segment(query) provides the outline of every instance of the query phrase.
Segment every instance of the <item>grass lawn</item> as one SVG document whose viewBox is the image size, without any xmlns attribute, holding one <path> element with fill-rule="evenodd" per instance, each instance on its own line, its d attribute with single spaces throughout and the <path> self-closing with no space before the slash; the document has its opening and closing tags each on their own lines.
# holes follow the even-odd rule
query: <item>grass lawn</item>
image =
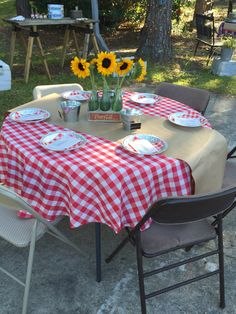
<svg viewBox="0 0 236 314">
<path fill-rule="evenodd" d="M 211 73 L 211 65 L 206 66 L 206 59 L 207 53 L 203 50 L 199 50 L 198 56 L 193 57 L 193 52 L 195 44 L 195 32 L 186 31 L 182 33 L 182 24 L 174 25 L 173 40 L 174 55 L 172 63 L 167 65 L 153 64 L 148 64 L 148 74 L 145 83 L 153 85 L 160 83 L 162 81 L 167 81 L 179 84 L 207 89 L 213 92 L 223 94 L 232 95 L 236 95 L 236 77 L 222 77 L 216 76 Z M 70 60 L 75 56 L 75 50 L 72 44 L 68 50 L 67 59 L 63 72 L 59 68 L 60 56 L 63 39 L 63 30 L 52 28 L 54 29 L 41 30 L 41 37 L 48 61 L 50 70 L 52 74 L 52 81 L 50 82 L 45 75 L 44 70 L 39 57 L 35 56 L 32 61 L 33 67 L 31 70 L 29 83 L 25 84 L 23 79 L 24 59 L 25 53 L 19 41 L 17 41 L 17 50 L 14 62 L 12 85 L 11 91 L 4 91 L 0 92 L 0 115 L 8 109 L 32 100 L 32 90 L 36 85 L 78 82 L 78 79 L 70 72 Z M 139 31 L 124 26 L 116 31 L 104 34 L 104 37 L 110 49 L 115 51 L 124 52 L 130 55 L 134 54 L 138 44 L 138 39 Z M 7 63 L 9 59 L 10 35 L 10 26 L 2 21 L 2 18 L 15 16 L 14 0 L 0 0 L 0 59 Z M 215 9 L 214 15 L 220 14 L 224 16 L 218 18 L 218 24 L 226 15 L 226 9 L 224 6 L 224 12 L 220 7 Z M 85 89 L 89 89 L 89 81 L 79 81 Z"/>
</svg>

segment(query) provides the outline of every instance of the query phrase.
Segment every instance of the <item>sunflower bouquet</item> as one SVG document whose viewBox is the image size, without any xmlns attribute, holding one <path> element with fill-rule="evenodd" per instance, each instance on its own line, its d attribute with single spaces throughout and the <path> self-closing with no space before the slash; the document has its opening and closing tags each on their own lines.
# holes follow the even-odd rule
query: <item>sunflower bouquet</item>
<svg viewBox="0 0 236 314">
<path fill-rule="evenodd" d="M 139 82 L 143 80 L 146 74 L 146 67 L 145 63 L 142 59 L 134 60 L 127 58 L 123 58 L 117 59 L 116 53 L 110 52 L 99 52 L 97 56 L 90 61 L 82 58 L 75 57 L 71 62 L 71 66 L 72 72 L 79 78 L 83 78 L 90 77 L 92 91 L 89 103 L 89 110 L 94 111 L 99 109 L 103 111 L 120 111 L 122 108 L 122 93 L 121 89 L 125 80 L 135 80 Z M 97 80 L 101 77 L 103 81 L 103 88 L 102 93 L 97 93 Z M 107 81 L 107 77 L 110 77 L 110 81 L 113 82 L 113 89 L 110 88 Z"/>
</svg>

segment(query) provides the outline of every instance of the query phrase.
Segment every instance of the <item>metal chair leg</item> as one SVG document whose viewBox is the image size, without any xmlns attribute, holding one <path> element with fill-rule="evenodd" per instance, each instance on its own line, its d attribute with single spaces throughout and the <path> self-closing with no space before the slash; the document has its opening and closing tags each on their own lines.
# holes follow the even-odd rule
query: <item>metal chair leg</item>
<svg viewBox="0 0 236 314">
<path fill-rule="evenodd" d="M 200 42 L 198 40 L 194 51 L 194 56 L 195 56 Z"/>
<path fill-rule="evenodd" d="M 210 49 L 210 50 L 207 61 L 207 66 L 209 63 L 209 62 L 213 55 L 214 51 L 214 49 L 212 45 Z"/>
<path fill-rule="evenodd" d="M 23 303 L 22 314 L 26 314 L 27 312 L 28 300 L 30 285 L 32 270 L 34 256 L 36 237 L 37 223 L 37 219 L 32 230 L 32 234 L 29 252 L 28 262 L 27 269 L 24 294 L 23 301 Z"/>
<path fill-rule="evenodd" d="M 229 159 L 236 151 L 236 145 L 227 155 L 227 159 Z"/>
<path fill-rule="evenodd" d="M 101 281 L 101 224 L 99 223 L 95 223 L 95 227 L 96 245 L 96 281 L 99 282 Z"/>
<path fill-rule="evenodd" d="M 224 275 L 224 261 L 223 242 L 223 234 L 222 221 L 222 217 L 219 218 L 218 229 L 218 240 L 219 258 L 219 273 L 220 291 L 220 306 L 221 308 L 225 308 L 225 294 Z"/>
<path fill-rule="evenodd" d="M 111 261 L 116 254 L 130 241 L 130 236 L 128 235 L 117 247 L 105 260 L 107 264 L 108 263 L 111 262 Z"/>
<path fill-rule="evenodd" d="M 129 239 L 130 242 L 134 247 L 136 242 L 135 241 L 135 236 L 133 235 L 134 236 L 129 236 Z M 129 227 L 125 227 L 125 229 L 128 234 L 129 235 L 130 235 L 130 228 Z"/>
<path fill-rule="evenodd" d="M 140 237 L 140 231 L 136 232 L 136 246 L 137 264 L 138 272 L 139 284 L 140 294 L 141 308 L 142 314 L 146 314 L 146 307 L 145 292 L 144 281 L 143 268 L 143 264 L 141 248 Z"/>
</svg>

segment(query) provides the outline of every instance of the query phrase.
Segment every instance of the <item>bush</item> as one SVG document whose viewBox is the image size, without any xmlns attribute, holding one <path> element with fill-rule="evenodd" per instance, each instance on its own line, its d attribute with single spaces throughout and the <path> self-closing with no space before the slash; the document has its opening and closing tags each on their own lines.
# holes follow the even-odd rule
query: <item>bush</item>
<svg viewBox="0 0 236 314">
<path fill-rule="evenodd" d="M 134 23 L 142 21 L 145 15 L 146 5 L 146 0 L 136 1 L 138 0 L 99 0 L 99 15 L 101 26 L 113 27 L 117 26 L 120 22 L 130 21 Z M 33 1 L 30 1 L 31 7 L 36 8 L 39 13 L 47 13 L 47 4 L 63 4 L 64 8 L 65 16 L 69 16 L 70 10 L 75 9 L 75 6 L 78 6 L 79 10 L 82 10 L 84 17 L 92 18 L 91 7 L 91 1 L 89 0 L 77 1 L 79 0 L 37 0 Z"/>
<path fill-rule="evenodd" d="M 185 8 L 192 7 L 193 5 L 193 0 L 173 0 L 172 3 L 172 19 L 175 19 L 177 23 L 179 23 L 181 18 L 181 14 L 184 12 Z"/>
<path fill-rule="evenodd" d="M 100 14 L 100 18 L 101 24 L 108 27 L 113 26 L 117 26 L 119 23 L 128 21 L 134 23 L 138 23 L 142 22 L 145 16 L 146 8 L 146 0 L 137 1 L 135 0 L 100 0 L 99 3 Z"/>
<path fill-rule="evenodd" d="M 140 25 L 144 20 L 146 15 L 147 0 L 98 0 L 99 8 L 99 18 L 101 27 L 109 27 L 107 28 L 115 27 L 121 23 L 126 22 L 130 22 L 135 25 L 136 24 Z M 63 4 L 64 8 L 65 16 L 69 16 L 70 10 L 75 9 L 75 6 L 78 6 L 79 10 L 82 10 L 84 17 L 90 18 L 92 17 L 91 6 L 91 0 L 35 0 L 30 2 L 31 6 L 36 8 L 39 13 L 47 13 L 47 4 Z M 172 9 L 172 19 L 175 20 L 179 23 L 181 18 L 181 14 L 183 13 L 185 8 L 193 6 L 193 0 L 173 0 Z M 162 0 L 156 0 L 159 1 L 164 1 Z"/>
<path fill-rule="evenodd" d="M 226 48 L 236 48 L 236 38 L 230 37 L 223 37 L 223 42 L 222 46 Z"/>
</svg>

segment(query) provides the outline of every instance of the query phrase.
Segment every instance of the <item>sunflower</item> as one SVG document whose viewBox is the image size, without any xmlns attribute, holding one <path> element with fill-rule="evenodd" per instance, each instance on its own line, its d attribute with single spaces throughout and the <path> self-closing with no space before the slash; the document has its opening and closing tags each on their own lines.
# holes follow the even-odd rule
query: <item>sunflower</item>
<svg viewBox="0 0 236 314">
<path fill-rule="evenodd" d="M 105 76 L 111 75 L 114 71 L 115 73 L 116 65 L 116 55 L 113 53 L 104 52 L 100 52 L 97 56 L 97 68 L 98 72 Z"/>
<path fill-rule="evenodd" d="M 140 82 L 141 81 L 142 81 L 147 73 L 146 70 L 146 66 L 144 61 L 140 58 L 138 61 L 138 63 L 137 63 L 140 68 L 141 68 L 141 72 L 137 78 L 136 77 L 136 81 Z"/>
<path fill-rule="evenodd" d="M 84 59 L 76 57 L 71 61 L 71 68 L 73 73 L 79 77 L 77 78 L 85 78 L 89 76 L 90 76 L 89 62 L 88 62 Z"/>
<path fill-rule="evenodd" d="M 133 61 L 127 58 L 123 58 L 125 59 L 121 59 L 123 60 L 119 62 L 118 61 L 116 71 L 119 76 L 123 76 L 130 72 L 131 69 L 133 65 Z"/>
</svg>

